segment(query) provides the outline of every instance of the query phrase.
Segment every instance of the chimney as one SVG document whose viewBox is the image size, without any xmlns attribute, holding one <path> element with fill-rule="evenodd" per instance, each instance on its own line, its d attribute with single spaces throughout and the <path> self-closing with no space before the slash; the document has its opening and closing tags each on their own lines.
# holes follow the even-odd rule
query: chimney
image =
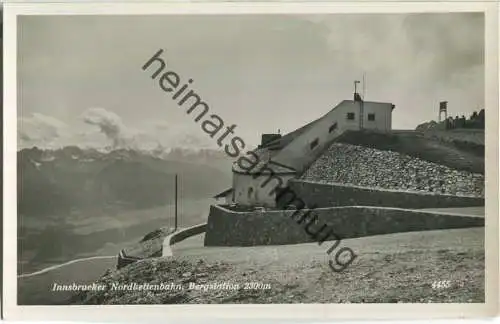
<svg viewBox="0 0 500 324">
<path fill-rule="evenodd" d="M 262 147 L 266 145 L 266 144 L 271 142 L 277 139 L 281 138 L 281 134 L 262 134 L 261 141 L 261 143 L 260 147 Z"/>
</svg>

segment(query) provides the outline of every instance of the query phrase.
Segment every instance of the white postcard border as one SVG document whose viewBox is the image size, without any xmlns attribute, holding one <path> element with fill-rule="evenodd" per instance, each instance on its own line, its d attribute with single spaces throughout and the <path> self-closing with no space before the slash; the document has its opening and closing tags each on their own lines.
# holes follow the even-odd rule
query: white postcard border
<svg viewBox="0 0 500 324">
<path fill-rule="evenodd" d="M 499 68 L 498 53 L 499 38 L 498 27 L 498 2 L 407 2 L 403 3 L 383 2 L 288 3 L 284 2 L 252 3 L 233 2 L 229 3 L 176 3 L 4 3 L 4 10 L 4 188 L 4 265 L 3 280 L 4 298 L 3 305 L 6 318 L 12 320 L 51 320 L 138 321 L 146 319 L 215 318 L 232 318 L 263 319 L 267 318 L 310 319 L 344 319 L 363 318 L 367 319 L 477 317 L 493 316 L 498 310 L 498 243 L 498 83 Z M 16 69 L 16 15 L 91 14 L 102 14 L 141 15 L 153 14 L 227 14 L 286 13 L 290 14 L 313 13 L 392 13 L 415 12 L 462 12 L 466 11 L 484 11 L 486 16 L 485 23 L 485 36 L 486 48 L 485 59 L 487 123 L 486 128 L 486 217 L 485 221 L 486 277 L 486 304 L 291 304 L 253 305 L 169 305 L 77 306 L 17 306 L 17 277 L 16 273 L 17 255 L 17 215 L 16 160 L 17 156 Z"/>
</svg>

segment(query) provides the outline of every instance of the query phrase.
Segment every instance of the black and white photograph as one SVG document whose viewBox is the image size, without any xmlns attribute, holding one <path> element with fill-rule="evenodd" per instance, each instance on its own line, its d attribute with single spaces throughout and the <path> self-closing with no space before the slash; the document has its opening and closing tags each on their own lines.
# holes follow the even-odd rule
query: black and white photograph
<svg viewBox="0 0 500 324">
<path fill-rule="evenodd" d="M 486 28 L 488 17 L 483 10 L 392 12 L 365 12 L 176 13 L 132 14 L 15 14 L 15 49 L 4 46 L 16 64 L 13 78 L 15 94 L 3 108 L 18 120 L 3 118 L 16 132 L 11 151 L 3 152 L 15 161 L 14 169 L 3 169 L 15 179 L 9 194 L 17 200 L 3 217 L 16 225 L 10 231 L 15 240 L 4 244 L 4 261 L 16 270 L 14 304 L 18 306 L 188 305 L 205 304 L 486 304 L 487 278 L 486 223 L 499 215 L 490 211 L 486 185 L 497 185 L 498 124 L 498 103 L 487 99 Z M 497 199 L 497 187 L 488 196 Z"/>
</svg>

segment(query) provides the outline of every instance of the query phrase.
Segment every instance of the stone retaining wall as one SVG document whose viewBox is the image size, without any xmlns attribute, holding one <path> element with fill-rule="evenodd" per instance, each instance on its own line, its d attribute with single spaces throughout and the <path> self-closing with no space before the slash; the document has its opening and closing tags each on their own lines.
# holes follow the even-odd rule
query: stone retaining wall
<svg viewBox="0 0 500 324">
<path fill-rule="evenodd" d="M 137 257 L 133 257 L 126 255 L 126 254 L 124 250 L 121 250 L 118 255 L 116 268 L 119 269 L 120 269 L 128 265 L 136 262 L 142 259 Z"/>
<path fill-rule="evenodd" d="M 462 197 L 450 195 L 434 194 L 367 188 L 352 186 L 348 186 L 341 184 L 328 184 L 298 180 L 293 180 L 288 183 L 290 188 L 296 196 L 309 206 L 325 207 L 344 206 L 376 206 L 406 208 L 414 209 L 429 208 L 464 207 L 477 206 L 484 206 L 484 198 L 474 197 Z M 280 205 L 286 204 L 290 200 L 289 195 L 284 195 Z"/>
<path fill-rule="evenodd" d="M 325 224 L 330 226 L 319 233 L 318 237 L 324 237 L 330 229 L 342 239 L 401 232 L 484 226 L 484 217 L 463 216 L 433 212 L 427 212 L 394 208 L 364 207 L 352 207 L 338 207 L 315 209 L 309 216 L 318 215 L 316 224 L 310 226 L 309 231 L 315 234 Z M 217 205 L 213 205 L 210 210 L 205 237 L 205 246 L 244 246 L 294 244 L 312 242 L 316 241 L 305 230 L 306 221 L 299 224 L 298 217 L 292 218 L 293 210 L 239 212 L 232 211 Z M 326 240 L 334 240 L 339 239 L 332 235 Z"/>
</svg>

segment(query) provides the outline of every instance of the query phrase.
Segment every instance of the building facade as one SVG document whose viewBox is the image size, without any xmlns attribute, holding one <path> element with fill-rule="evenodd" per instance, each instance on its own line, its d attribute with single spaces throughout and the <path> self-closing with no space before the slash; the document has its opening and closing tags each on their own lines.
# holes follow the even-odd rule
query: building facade
<svg viewBox="0 0 500 324">
<path fill-rule="evenodd" d="M 296 130 L 282 137 L 277 134 L 266 134 L 262 138 L 262 142 L 258 149 L 254 151 L 260 159 L 258 166 L 249 171 L 243 169 L 235 163 L 233 167 L 233 187 L 218 195 L 226 198 L 226 202 L 246 206 L 257 206 L 272 207 L 276 206 L 276 186 L 284 187 L 290 179 L 298 177 L 332 144 L 334 140 L 346 131 L 365 129 L 378 132 L 390 132 L 392 128 L 392 111 L 395 106 L 390 103 L 363 101 L 356 93 L 353 100 L 344 100 L 323 116 Z"/>
<path fill-rule="evenodd" d="M 325 115 L 319 119 L 308 129 L 281 150 L 272 160 L 292 167 L 300 173 L 318 157 L 332 142 L 336 138 L 342 134 L 345 130 L 354 130 L 367 129 L 380 132 L 387 132 L 391 131 L 392 123 L 392 111 L 395 106 L 390 103 L 368 102 L 354 100 L 344 100 Z"/>
</svg>

